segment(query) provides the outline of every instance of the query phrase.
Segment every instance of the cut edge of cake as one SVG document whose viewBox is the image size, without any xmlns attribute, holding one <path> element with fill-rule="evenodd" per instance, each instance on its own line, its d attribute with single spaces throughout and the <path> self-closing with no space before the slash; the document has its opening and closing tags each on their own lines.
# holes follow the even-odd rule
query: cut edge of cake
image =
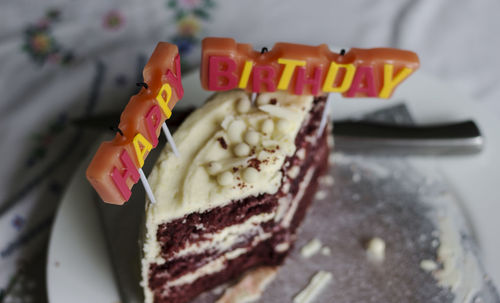
<svg viewBox="0 0 500 303">
<path fill-rule="evenodd" d="M 163 152 L 149 178 L 158 204 L 147 204 L 146 215 L 146 229 L 143 248 L 142 273 L 145 302 L 181 302 L 185 302 L 202 292 L 238 276 L 245 270 L 260 265 L 280 265 L 293 245 L 296 230 L 314 196 L 318 177 L 326 171 L 328 166 L 328 128 L 318 137 L 318 130 L 325 103 L 326 97 L 298 96 L 282 92 L 261 94 L 253 105 L 246 93 L 237 90 L 215 94 L 206 104 L 189 116 L 174 135 L 182 157 L 177 158 L 167 149 Z"/>
</svg>

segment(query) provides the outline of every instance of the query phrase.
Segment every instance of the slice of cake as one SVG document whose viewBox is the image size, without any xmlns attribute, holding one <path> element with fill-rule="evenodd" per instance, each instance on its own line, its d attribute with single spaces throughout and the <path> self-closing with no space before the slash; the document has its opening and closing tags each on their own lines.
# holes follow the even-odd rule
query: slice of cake
<svg viewBox="0 0 500 303">
<path fill-rule="evenodd" d="M 326 97 L 300 96 L 282 92 L 260 94 L 253 105 L 247 93 L 236 90 L 216 94 L 204 105 L 188 117 L 174 135 L 181 157 L 175 157 L 169 147 L 163 151 L 149 178 L 157 203 L 148 203 L 146 214 L 146 228 L 143 247 L 142 274 L 145 302 L 186 302 L 203 292 L 240 275 L 246 270 L 261 265 L 280 265 L 293 245 L 297 228 L 301 222 L 316 190 L 318 177 L 326 171 L 328 160 L 327 129 L 318 137 L 318 131 Z"/>
</svg>

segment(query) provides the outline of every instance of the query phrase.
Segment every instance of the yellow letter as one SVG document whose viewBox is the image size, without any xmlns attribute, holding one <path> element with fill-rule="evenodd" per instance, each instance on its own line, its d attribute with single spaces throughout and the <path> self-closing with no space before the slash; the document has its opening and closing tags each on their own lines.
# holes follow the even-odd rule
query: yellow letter
<svg viewBox="0 0 500 303">
<path fill-rule="evenodd" d="M 338 64 L 335 62 L 331 62 L 328 72 L 323 85 L 323 92 L 337 92 L 342 93 L 348 90 L 352 82 L 355 73 L 356 67 L 352 64 Z M 341 83 L 338 87 L 333 87 L 339 68 L 345 68 L 346 72 L 343 79 Z"/>
<path fill-rule="evenodd" d="M 277 89 L 282 90 L 286 90 L 292 77 L 295 67 L 300 66 L 305 66 L 307 61 L 279 58 L 278 61 L 279 64 L 284 64 L 285 66 L 284 68 L 278 84 Z"/>
<path fill-rule="evenodd" d="M 395 86 L 397 85 L 412 73 L 412 69 L 405 67 L 393 78 L 393 65 L 391 64 L 385 64 L 384 67 L 384 80 L 383 87 L 380 92 L 379 97 L 382 98 L 389 98 Z"/>
<path fill-rule="evenodd" d="M 170 84 L 166 83 L 164 84 L 163 84 L 159 91 L 157 96 L 156 99 L 157 100 L 159 105 L 167 119 L 169 119 L 171 115 L 171 111 L 168 105 L 172 95 L 172 90 Z M 163 95 L 165 92 L 165 98 Z"/>
<path fill-rule="evenodd" d="M 238 86 L 238 87 L 242 89 L 246 88 L 253 65 L 253 62 L 251 61 L 245 61 L 244 67 L 242 72 Z"/>
<path fill-rule="evenodd" d="M 133 144 L 137 158 L 140 167 L 144 166 L 144 160 L 146 153 L 147 152 L 151 151 L 152 147 L 152 144 L 140 133 L 139 133 L 134 137 L 133 142 Z M 142 145 L 142 150 L 141 148 Z"/>
</svg>

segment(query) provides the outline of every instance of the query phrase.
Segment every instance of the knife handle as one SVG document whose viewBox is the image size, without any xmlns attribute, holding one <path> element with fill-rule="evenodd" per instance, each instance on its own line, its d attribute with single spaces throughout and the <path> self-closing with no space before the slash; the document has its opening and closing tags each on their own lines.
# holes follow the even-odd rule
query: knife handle
<svg viewBox="0 0 500 303">
<path fill-rule="evenodd" d="M 340 122 L 334 122 L 333 130 L 335 142 L 335 148 L 352 152 L 374 152 L 378 151 L 391 153 L 393 152 L 405 154 L 426 154 L 430 155 L 443 154 L 472 154 L 479 153 L 483 148 L 484 144 L 484 140 L 478 127 L 473 121 L 467 121 L 458 123 L 433 125 L 427 126 L 405 126 L 389 124 L 369 122 L 351 121 L 342 121 Z"/>
</svg>

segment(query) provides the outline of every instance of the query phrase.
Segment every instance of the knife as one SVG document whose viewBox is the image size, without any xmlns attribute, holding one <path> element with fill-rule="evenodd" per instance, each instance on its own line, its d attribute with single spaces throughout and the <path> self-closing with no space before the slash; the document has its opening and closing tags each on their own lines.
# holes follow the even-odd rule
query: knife
<svg viewBox="0 0 500 303">
<path fill-rule="evenodd" d="M 439 155 L 462 154 L 475 154 L 482 151 L 484 144 L 484 140 L 479 129 L 473 120 L 468 120 L 463 122 L 421 126 L 413 126 L 399 125 L 375 122 L 355 121 L 344 121 L 334 122 L 333 130 L 334 136 L 335 148 L 347 152 L 372 153 L 376 152 L 405 154 L 412 155 Z"/>
<path fill-rule="evenodd" d="M 402 125 L 395 123 L 375 122 L 360 120 L 333 121 L 333 132 L 335 143 L 335 149 L 349 153 L 375 153 L 409 155 L 440 155 L 463 154 L 475 154 L 481 152 L 484 146 L 484 139 L 478 127 L 474 121 L 470 120 L 462 122 L 421 126 L 407 125 Z M 71 121 L 74 126 L 85 128 L 106 129 L 119 123 L 119 114 L 107 114 L 77 119 Z M 195 108 L 177 109 L 167 123 L 171 126 L 178 126 Z"/>
</svg>

